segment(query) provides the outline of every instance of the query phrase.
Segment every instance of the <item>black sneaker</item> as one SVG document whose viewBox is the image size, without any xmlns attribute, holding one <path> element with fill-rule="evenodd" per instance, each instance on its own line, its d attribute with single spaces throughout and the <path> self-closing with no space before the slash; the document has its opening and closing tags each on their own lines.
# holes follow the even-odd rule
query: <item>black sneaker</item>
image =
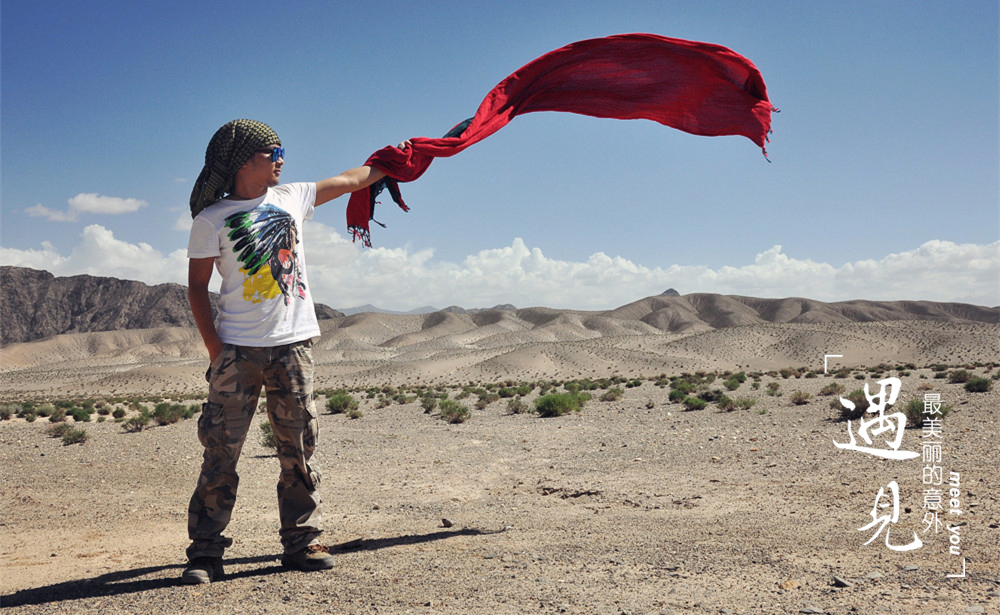
<svg viewBox="0 0 1000 615">
<path fill-rule="evenodd" d="M 197 557 L 190 561 L 182 574 L 181 581 L 186 584 L 206 584 L 221 579 L 224 573 L 221 557 Z"/>
<path fill-rule="evenodd" d="M 318 544 L 314 544 L 293 553 L 283 555 L 280 562 L 286 567 L 302 571 L 314 571 L 330 569 L 334 567 L 334 559 L 330 552 L 329 547 Z"/>
</svg>

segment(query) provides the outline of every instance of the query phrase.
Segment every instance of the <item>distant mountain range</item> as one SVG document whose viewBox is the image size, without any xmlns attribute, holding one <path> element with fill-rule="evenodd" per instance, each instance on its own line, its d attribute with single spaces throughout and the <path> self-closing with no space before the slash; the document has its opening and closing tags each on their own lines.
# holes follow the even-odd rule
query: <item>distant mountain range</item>
<svg viewBox="0 0 1000 615">
<path fill-rule="evenodd" d="M 612 310 L 598 311 L 559 310 L 541 307 L 520 309 L 508 304 L 486 309 L 466 309 L 454 306 L 440 310 L 421 308 L 405 314 L 414 315 L 431 313 L 472 315 L 477 324 L 498 321 L 504 316 L 543 326 L 562 317 L 581 321 L 586 328 L 608 325 L 629 330 L 636 327 L 673 333 L 707 331 L 721 328 L 771 323 L 838 323 L 913 320 L 1000 323 L 1000 309 L 965 304 L 922 301 L 872 301 L 858 300 L 826 303 L 804 298 L 768 299 L 701 293 L 680 296 L 673 288 L 660 295 L 642 299 Z M 0 288 L 4 297 L 0 304 L 0 346 L 43 339 L 60 334 L 168 327 L 194 327 L 185 287 L 177 284 L 146 285 L 140 282 L 85 275 L 58 278 L 45 271 L 5 266 L 0 268 Z M 322 320 L 338 319 L 366 312 L 392 313 L 368 305 L 341 312 L 323 305 L 316 305 L 317 316 Z"/>
<path fill-rule="evenodd" d="M 485 311 L 497 310 L 504 311 L 510 311 L 518 309 L 510 304 L 504 304 L 495 306 L 491 308 L 474 308 L 468 309 L 457 306 L 451 306 L 442 309 L 430 306 L 419 307 L 405 312 L 382 309 L 370 304 L 367 304 L 362 306 L 340 310 L 344 315 L 349 316 L 361 313 L 375 313 L 395 315 L 416 315 L 433 313 L 442 311 L 459 314 L 473 314 Z"/>
<path fill-rule="evenodd" d="M 457 306 L 451 306 L 441 309 L 430 306 L 425 306 L 409 310 L 404 312 L 381 309 L 371 304 L 340 310 L 344 315 L 349 316 L 361 313 L 375 313 L 401 315 L 412 315 L 427 314 L 442 311 L 458 314 L 475 314 L 488 311 L 514 311 L 519 308 L 511 304 L 501 304 L 488 308 L 472 308 L 468 309 Z M 659 296 L 679 297 L 680 293 L 671 287 Z"/>
</svg>

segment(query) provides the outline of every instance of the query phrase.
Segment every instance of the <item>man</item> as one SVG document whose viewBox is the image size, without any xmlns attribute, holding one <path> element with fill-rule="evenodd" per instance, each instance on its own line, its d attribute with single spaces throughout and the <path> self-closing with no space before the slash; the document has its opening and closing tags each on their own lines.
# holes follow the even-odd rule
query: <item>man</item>
<svg viewBox="0 0 1000 615">
<path fill-rule="evenodd" d="M 231 518 L 239 479 L 235 468 L 253 418 L 262 385 L 266 388 L 267 410 L 276 441 L 281 470 L 277 489 L 283 566 L 307 572 L 331 568 L 334 561 L 327 548 L 319 543 L 321 506 L 318 490 L 321 474 L 311 459 L 316 446 L 317 424 L 313 399 L 311 339 L 320 335 L 307 276 L 301 224 L 312 217 L 314 207 L 377 182 L 385 174 L 369 166 L 355 168 L 315 183 L 278 184 L 285 159 L 280 139 L 268 125 L 244 118 L 227 123 L 216 132 L 206 150 L 205 165 L 193 189 L 190 202 L 193 221 L 189 244 L 189 303 L 211 362 L 207 375 L 211 390 L 198 423 L 199 438 L 205 449 L 201 473 L 189 506 L 189 562 L 181 577 L 184 583 L 208 583 L 223 576 L 222 555 L 233 540 L 222 535 Z M 212 319 L 208 286 L 215 268 L 222 276 L 217 322 Z"/>
</svg>

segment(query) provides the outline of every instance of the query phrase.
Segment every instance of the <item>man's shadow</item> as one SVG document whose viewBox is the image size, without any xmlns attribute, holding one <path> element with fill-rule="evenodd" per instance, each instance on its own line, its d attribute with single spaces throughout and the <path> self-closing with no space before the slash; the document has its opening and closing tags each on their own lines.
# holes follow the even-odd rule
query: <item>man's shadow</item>
<svg viewBox="0 0 1000 615">
<path fill-rule="evenodd" d="M 180 563 L 171 565 L 146 567 L 103 574 L 96 577 L 62 582 L 42 587 L 23 590 L 0 596 L 0 608 L 44 604 L 114 595 L 122 595 L 177 586 L 181 585 L 180 572 L 187 564 Z M 331 546 L 332 552 L 373 551 L 387 548 L 425 543 L 460 536 L 475 536 L 500 533 L 505 530 L 486 530 L 466 528 L 457 530 L 442 530 L 425 534 L 354 540 Z M 266 555 L 223 560 L 226 566 L 257 564 L 261 566 L 226 574 L 222 582 L 236 579 L 271 575 L 288 571 L 279 564 L 280 555 Z M 144 578 L 170 569 L 176 569 L 178 574 L 165 578 Z"/>
</svg>

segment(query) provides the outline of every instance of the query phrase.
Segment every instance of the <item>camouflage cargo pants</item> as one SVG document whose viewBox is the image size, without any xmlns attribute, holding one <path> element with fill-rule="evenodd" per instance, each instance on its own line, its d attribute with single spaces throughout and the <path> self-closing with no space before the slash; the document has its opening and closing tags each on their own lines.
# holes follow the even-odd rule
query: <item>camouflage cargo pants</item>
<svg viewBox="0 0 1000 615">
<path fill-rule="evenodd" d="M 207 375 L 210 385 L 209 397 L 198 422 L 199 437 L 205 449 L 201 473 L 189 506 L 188 531 L 192 542 L 186 551 L 190 560 L 201 556 L 220 557 L 233 541 L 222 534 L 229 522 L 235 502 L 239 478 L 236 467 L 246 436 L 253 423 L 261 387 L 266 389 L 267 410 L 277 445 L 280 468 L 280 475 L 277 488 L 281 542 L 285 553 L 292 553 L 315 542 L 320 533 L 321 501 L 317 491 L 320 481 L 319 469 L 309 463 L 315 449 L 318 431 L 313 395 L 313 362 L 310 341 L 270 348 L 258 348 L 227 345 L 212 364 Z"/>
</svg>

